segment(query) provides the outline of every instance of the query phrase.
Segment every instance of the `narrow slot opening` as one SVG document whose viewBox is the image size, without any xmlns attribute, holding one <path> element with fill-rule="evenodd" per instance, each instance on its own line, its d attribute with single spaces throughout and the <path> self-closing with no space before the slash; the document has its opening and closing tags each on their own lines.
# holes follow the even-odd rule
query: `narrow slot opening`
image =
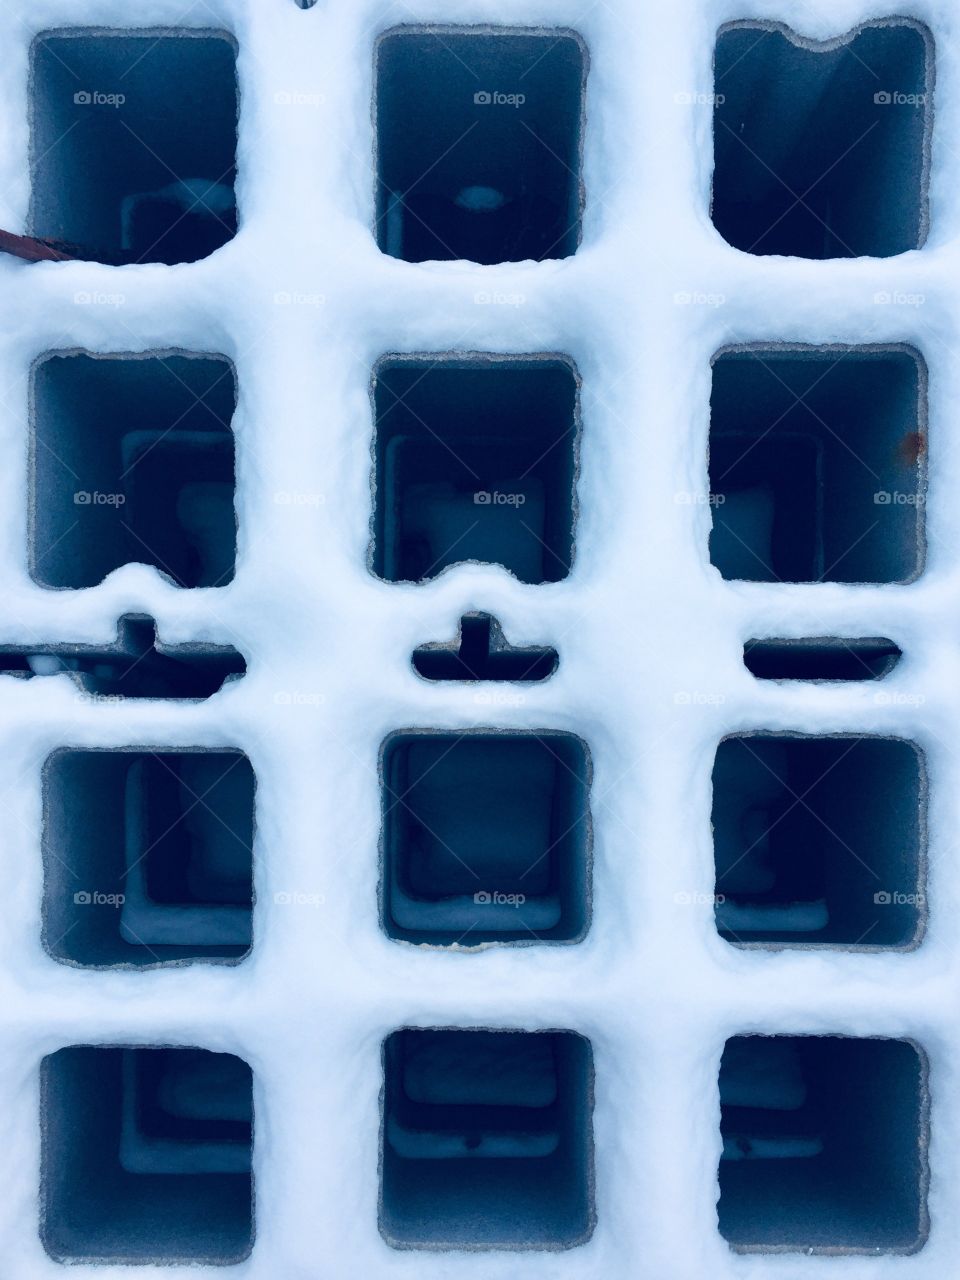
<svg viewBox="0 0 960 1280">
<path fill-rule="evenodd" d="M 880 637 L 849 638 L 843 637 L 819 637 L 796 639 L 751 639 L 744 645 L 744 664 L 757 679 L 772 680 L 799 680 L 817 682 L 844 682 L 882 679 L 892 671 L 902 656 L 902 651 L 893 641 Z"/>
<path fill-rule="evenodd" d="M 42 1175 L 42 1239 L 47 1252 L 59 1262 L 236 1264 L 249 1254 L 253 1241 L 253 1183 L 251 1171 L 253 1132 L 252 1074 L 248 1065 L 237 1056 L 194 1048 L 69 1046 L 44 1058 L 41 1071 Z"/>
<path fill-rule="evenodd" d="M 594 1224 L 592 1162 L 592 1052 L 588 1040 L 570 1031 L 530 1032 L 446 1029 L 396 1031 L 385 1040 L 380 1228 L 388 1243 L 399 1248 L 565 1249 L 585 1242 Z"/>
<path fill-rule="evenodd" d="M 921 1247 L 927 1235 L 926 1188 L 927 1102 L 926 1063 L 918 1048 L 908 1041 L 832 1036 L 747 1036 L 726 1041 L 719 1078 L 723 1153 L 719 1168 L 720 1196 L 718 1207 L 721 1234 L 739 1251 L 801 1250 L 813 1253 L 909 1253 Z"/>
<path fill-rule="evenodd" d="M 482 30 L 439 26 L 398 28 L 381 36 L 376 48 L 377 242 L 383 252 L 406 261 L 464 259 L 481 264 L 568 257 L 578 249 L 582 211 L 581 138 L 587 55 L 583 43 L 573 32 L 560 30 Z"/>
<path fill-rule="evenodd" d="M 484 731 L 451 734 L 434 730 L 393 733 L 384 743 L 381 764 L 383 795 L 383 924 L 389 937 L 415 943 L 467 947 L 493 943 L 579 942 L 589 925 L 591 830 L 589 807 L 590 761 L 586 744 L 572 734 Z"/>
<path fill-rule="evenodd" d="M 49 757 L 44 770 L 44 945 L 53 959 L 93 967 L 151 966 L 195 960 L 237 961 L 249 952 L 252 941 L 254 804 L 255 778 L 247 757 L 240 751 L 61 750 Z"/>
<path fill-rule="evenodd" d="M 579 414 L 578 378 L 572 362 L 562 357 L 474 356 L 386 357 L 377 364 L 373 392 L 376 427 L 374 448 L 376 483 L 372 559 L 374 573 L 389 581 L 424 581 L 435 577 L 450 566 L 465 562 L 501 564 L 524 583 L 554 582 L 566 577 L 572 565 Z"/>
<path fill-rule="evenodd" d="M 219 691 L 226 683 L 246 673 L 246 662 L 233 646 L 193 644 L 164 645 L 159 639 L 155 621 L 147 616 L 128 614 L 119 619 L 117 641 L 109 645 L 73 645 L 66 643 L 8 646 L 0 646 L 0 672 L 26 679 L 67 673 L 90 699 L 113 701 L 128 698 L 150 698 L 204 700 Z"/>
<path fill-rule="evenodd" d="M 238 529 L 235 510 L 235 446 L 231 425 L 237 399 L 235 368 L 227 357 L 173 352 L 107 355 L 73 352 L 45 356 L 34 365 L 32 381 L 32 481 L 30 567 L 33 579 L 46 588 L 83 588 L 97 585 L 112 571 L 132 561 L 151 565 L 180 587 L 217 587 L 233 580 Z"/>
<path fill-rule="evenodd" d="M 508 643 L 496 618 L 484 613 L 464 614 L 460 621 L 458 640 L 450 644 L 434 643 L 420 646 L 414 651 L 412 659 L 415 670 L 426 679 L 434 681 L 492 681 L 537 682 L 549 678 L 558 667 L 559 657 L 555 649 L 535 646 L 517 647 Z"/>
<path fill-rule="evenodd" d="M 786 26 L 766 21 L 738 21 L 720 28 L 715 53 L 713 223 L 729 245 L 753 255 L 779 254 L 814 259 L 863 256 L 887 257 L 919 248 L 926 238 L 929 135 L 932 116 L 933 41 L 927 28 L 911 20 L 885 19 L 866 23 L 841 38 L 818 43 L 800 37 Z"/>
<path fill-rule="evenodd" d="M 724 578 L 769 582 L 908 582 L 923 570 L 926 463 L 926 369 L 920 353 L 905 347 L 807 347 L 776 344 L 725 349 L 714 358 L 709 447 L 709 473 L 713 524 L 709 546 L 710 560 Z"/>
<path fill-rule="evenodd" d="M 64 243 L 73 257 L 113 264 L 142 262 L 185 263 L 204 258 L 235 236 L 237 223 L 234 191 L 238 108 L 235 43 L 227 32 L 185 29 L 130 32 L 75 28 L 41 33 L 32 45 L 32 234 Z"/>
<path fill-rule="evenodd" d="M 926 777 L 922 755 L 914 743 L 890 738 L 842 735 L 824 737 L 759 733 L 726 738 L 718 746 L 713 772 L 713 812 L 718 931 L 731 943 L 783 946 L 828 945 L 851 948 L 908 948 L 920 941 L 926 917 L 922 875 L 925 852 Z"/>
</svg>

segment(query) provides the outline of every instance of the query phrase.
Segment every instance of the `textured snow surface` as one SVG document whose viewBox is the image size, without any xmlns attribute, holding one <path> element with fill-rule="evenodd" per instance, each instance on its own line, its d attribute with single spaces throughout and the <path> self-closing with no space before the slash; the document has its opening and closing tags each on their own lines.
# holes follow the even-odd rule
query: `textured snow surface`
<svg viewBox="0 0 960 1280">
<path fill-rule="evenodd" d="M 0 264 L 0 644 L 113 643 L 121 613 L 151 614 L 168 645 L 198 640 L 237 647 L 250 669 L 205 703 L 85 700 L 68 676 L 0 681 L 0 1187 L 0 1270 L 5 1280 L 46 1280 L 64 1273 L 38 1239 L 40 1059 L 74 1044 L 197 1046 L 237 1056 L 253 1069 L 257 1243 L 232 1273 L 244 1280 L 635 1280 L 952 1279 L 960 1275 L 960 958 L 955 921 L 960 910 L 960 450 L 957 446 L 960 231 L 960 14 L 954 0 L 911 0 L 907 12 L 931 28 L 938 61 L 928 237 L 922 250 L 894 257 L 823 261 L 749 256 L 728 246 L 711 225 L 713 42 L 722 22 L 765 17 L 824 40 L 889 11 L 865 0 L 402 0 L 322 0 L 308 11 L 281 0 L 8 0 L 0 8 L 0 226 L 25 231 L 29 207 L 28 56 L 34 34 L 71 25 L 222 28 L 236 38 L 241 104 L 236 186 L 239 234 L 209 258 L 184 265 Z M 724 581 L 708 561 L 707 442 L 712 354 L 733 343 L 912 344 L 930 370 L 926 567 L 909 586 L 793 585 Z M 408 264 L 382 254 L 374 242 L 373 43 L 381 30 L 414 22 L 571 27 L 589 47 L 583 244 L 567 259 L 481 267 L 462 262 Z M 85 591 L 45 590 L 28 573 L 28 377 L 38 355 L 77 347 L 100 353 L 182 349 L 226 355 L 236 365 L 236 577 L 218 589 L 182 590 L 147 565 L 127 564 Z M 591 1042 L 595 1072 L 596 1227 L 588 1243 L 561 1253 L 410 1252 L 389 1248 L 377 1229 L 383 1038 L 409 1026 L 573 1030 Z M 241 963 L 111 972 L 58 965 L 41 947 L 41 764 L 60 746 L 242 749 L 258 777 L 253 951 Z M 383 354 L 463 351 L 570 356 L 582 377 L 582 431 L 573 571 L 562 581 L 528 586 L 497 566 L 457 565 L 423 585 L 381 582 L 368 571 L 372 459 L 371 370 Z M 912 1257 L 737 1256 L 718 1233 L 719 1061 L 728 1037 L 764 1033 L 887 1036 L 916 1041 L 930 1059 L 930 1239 Z M 390 941 L 378 920 L 379 744 L 396 729 L 539 728 L 578 735 L 591 750 L 594 873 L 591 928 L 579 944 L 443 952 Z M 922 748 L 929 780 L 927 926 L 921 946 L 897 953 L 735 949 L 715 926 L 710 772 L 720 738 L 752 730 L 897 735 Z M 493 613 L 513 646 L 550 645 L 561 653 L 558 673 L 541 683 L 499 687 L 423 681 L 410 665 L 415 646 L 449 639 L 469 610 Z M 817 685 L 754 680 L 742 664 L 743 642 L 756 636 L 888 636 L 905 655 L 884 683 Z M 498 192 L 467 186 L 462 210 L 495 219 Z M 748 525 L 767 518 L 758 492 L 739 516 Z M 162 1274 L 107 1265 L 97 1275 Z"/>
</svg>

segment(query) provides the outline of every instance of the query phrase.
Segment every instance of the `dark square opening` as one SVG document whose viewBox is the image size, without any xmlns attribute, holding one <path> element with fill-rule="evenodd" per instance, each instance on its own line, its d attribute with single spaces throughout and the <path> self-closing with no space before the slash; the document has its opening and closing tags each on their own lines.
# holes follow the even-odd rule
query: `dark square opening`
<svg viewBox="0 0 960 1280">
<path fill-rule="evenodd" d="M 48 758 L 44 770 L 44 946 L 55 959 L 91 967 L 145 966 L 194 960 L 238 960 L 248 953 L 252 940 L 254 803 L 255 777 L 243 752 L 199 749 L 178 751 L 60 749 Z"/>
<path fill-rule="evenodd" d="M 32 45 L 32 234 L 65 242 L 75 257 L 109 263 L 141 262 L 180 263 L 203 259 L 234 236 L 237 223 L 234 191 L 238 105 L 235 42 L 227 32 L 195 29 L 127 31 L 73 28 L 41 33 Z"/>
<path fill-rule="evenodd" d="M 569 942 L 581 940 L 589 924 L 591 831 L 589 808 L 590 760 L 585 742 L 571 734 L 487 731 L 460 733 L 415 731 L 392 734 L 384 743 L 381 764 L 383 795 L 383 922 L 388 936 L 405 941 L 467 947 L 493 942 Z"/>
<path fill-rule="evenodd" d="M 713 222 L 731 246 L 756 255 L 776 254 L 816 259 L 861 256 L 886 257 L 921 247 L 927 232 L 927 180 L 933 80 L 933 41 L 926 27 L 909 19 L 894 18 L 865 23 L 844 37 L 821 42 L 804 39 L 782 24 L 763 21 L 739 21 L 720 28 L 715 55 Z"/>
<path fill-rule="evenodd" d="M 724 578 L 768 582 L 908 582 L 923 568 L 926 464 L 926 368 L 918 352 L 906 347 L 801 347 L 774 345 L 726 349 L 714 358 L 709 451 L 709 472 L 713 523 L 709 557 Z"/>
<path fill-rule="evenodd" d="M 910 947 L 920 941 L 926 917 L 922 869 L 925 856 L 926 775 L 922 755 L 914 743 L 890 738 L 843 735 L 825 737 L 758 733 L 725 738 L 718 746 L 713 772 L 713 811 L 718 930 L 729 942 L 783 945 L 829 945 L 849 947 Z"/>
<path fill-rule="evenodd" d="M 458 356 L 385 357 L 377 365 L 374 381 L 376 495 L 372 560 L 375 574 L 389 581 L 419 581 L 433 578 L 451 565 L 468 561 L 502 564 L 523 583 L 553 582 L 567 577 L 572 563 L 579 414 L 578 376 L 572 362 L 562 357 Z"/>
<path fill-rule="evenodd" d="M 250 1253 L 254 1231 L 252 1159 L 253 1125 L 252 1071 L 244 1061 L 233 1055 L 194 1048 L 69 1046 L 44 1058 L 41 1069 L 42 1171 L 42 1239 L 47 1252 L 60 1262 L 236 1264 Z"/>
<path fill-rule="evenodd" d="M 34 365 L 32 380 L 32 496 L 30 510 L 30 572 L 36 582 L 53 588 L 82 588 L 97 585 L 112 571 L 130 562 L 147 563 L 181 587 L 215 587 L 231 581 L 235 570 L 237 527 L 235 508 L 235 446 L 231 424 L 237 400 L 235 369 L 227 357 L 174 352 L 106 355 L 74 352 L 45 356 Z"/>
<path fill-rule="evenodd" d="M 399 1248 L 565 1249 L 585 1242 L 595 1223 L 593 1176 L 593 1066 L 590 1042 L 569 1031 L 528 1032 L 446 1029 L 396 1031 L 385 1040 L 380 1229 L 388 1243 Z"/>
<path fill-rule="evenodd" d="M 719 1076 L 723 1154 L 720 1164 L 719 1231 L 735 1249 L 746 1251 L 804 1250 L 813 1253 L 908 1253 L 922 1246 L 928 1231 L 926 1205 L 928 1100 L 926 1058 L 910 1041 L 832 1036 L 748 1036 L 731 1037 L 724 1049 Z"/>
<path fill-rule="evenodd" d="M 587 56 L 582 40 L 572 31 L 437 27 L 396 28 L 379 38 L 376 55 L 377 193 L 377 243 L 384 253 L 408 261 L 464 259 L 483 264 L 568 257 L 578 249 L 582 211 L 581 140 Z"/>
</svg>

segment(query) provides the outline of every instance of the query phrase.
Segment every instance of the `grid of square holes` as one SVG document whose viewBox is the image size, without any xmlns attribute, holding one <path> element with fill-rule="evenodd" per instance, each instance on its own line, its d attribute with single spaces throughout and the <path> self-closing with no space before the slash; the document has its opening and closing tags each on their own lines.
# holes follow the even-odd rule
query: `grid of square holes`
<svg viewBox="0 0 960 1280">
<path fill-rule="evenodd" d="M 535 1274 L 747 1275 L 729 1250 L 913 1254 L 926 1237 L 929 1111 L 949 1136 L 955 1114 L 928 1085 L 957 1036 L 933 999 L 944 950 L 929 903 L 934 841 L 955 807 L 934 788 L 953 757 L 926 705 L 946 627 L 929 579 L 952 523 L 927 505 L 927 440 L 950 385 L 936 335 L 896 297 L 937 296 L 936 268 L 896 260 L 938 232 L 927 208 L 933 37 L 912 21 L 868 22 L 855 37 L 815 46 L 771 22 L 733 20 L 717 36 L 715 76 L 685 40 L 688 18 L 712 48 L 717 14 L 639 18 L 625 2 L 598 14 L 562 4 L 543 29 L 440 28 L 417 6 L 400 32 L 380 5 L 263 6 L 220 0 L 210 29 L 171 35 L 168 5 L 137 35 L 57 29 L 36 48 L 32 228 L 106 267 L 14 282 L 32 333 L 30 508 L 12 591 L 3 654 L 94 645 L 70 587 L 99 594 L 103 616 L 233 645 L 269 674 L 234 686 L 226 733 L 218 702 L 175 722 L 156 706 L 117 711 L 59 699 L 34 716 L 34 679 L 3 690 L 14 775 L 43 776 L 45 909 L 12 923 L 6 954 L 44 942 L 2 1014 L 15 1073 L 41 1064 L 45 1246 L 54 1260 L 239 1262 L 252 1247 L 252 1170 L 257 1170 L 258 1240 L 243 1273 L 267 1276 L 316 1265 L 315 1234 L 277 1201 L 276 1179 L 307 1186 L 323 1238 L 375 1274 L 444 1274 L 443 1248 L 478 1275 Z M 176 332 L 209 306 L 142 273 L 124 277 L 127 310 L 80 312 L 67 341 L 45 315 L 51 300 L 114 290 L 111 265 L 185 262 L 210 287 L 219 258 L 253 283 L 264 269 L 243 255 L 263 213 L 287 211 L 292 243 L 315 230 L 311 212 L 262 193 L 266 153 L 339 227 L 357 278 L 382 304 L 345 294 L 336 235 L 294 264 L 270 262 L 270 324 L 217 314 L 210 351 L 181 350 Z M 371 62 L 377 172 L 360 217 L 330 180 L 301 175 L 303 133 L 286 112 L 320 107 L 316 57 L 325 69 Z M 644 161 L 663 183 L 647 206 L 602 176 L 601 151 L 660 113 L 665 127 Z M 238 240 L 231 132 L 234 57 L 243 93 L 274 98 L 270 137 L 242 150 Z M 124 157 L 112 105 L 125 40 L 133 126 L 153 136 L 163 172 Z M 203 788 L 215 815 L 190 831 L 200 863 L 165 845 L 164 818 Z M 205 85 L 219 104 L 178 153 L 194 101 L 147 105 L 158 81 Z M 254 931 L 249 864 L 215 826 L 226 816 L 241 847 L 253 845 L 254 767 L 263 843 Z M 25 1276 L 47 1274 L 15 1219 L 32 1194 L 22 1175 L 0 1228 L 21 1247 Z M 665 306 L 618 278 L 656 240 Z M 315 162 L 356 156 L 370 135 L 336 115 Z M 796 303 L 795 293 L 835 279 L 851 291 L 829 323 Z M 953 1229 L 942 1224 L 900 1273 L 942 1275 Z M 121 914 L 91 913 L 67 891 L 77 866 L 96 894 L 125 897 Z M 37 858 L 31 796 L 17 800 L 10 855 Z M 709 171 L 709 117 L 717 135 L 711 218 L 693 194 L 694 158 Z M 320 646 L 321 694 L 289 653 L 290 634 Z M 333 567 L 323 581 L 292 568 L 305 543 Z M 859 279 L 802 261 L 872 257 Z M 317 708 L 340 681 L 340 705 L 304 729 L 295 708 Z M 93 970 L 248 957 L 154 974 Z M 250 621 L 270 574 L 278 585 L 269 624 Z M 465 257 L 484 272 L 421 270 L 416 263 Z M 320 417 L 329 479 L 303 440 Z M 9 344 L 1 357 L 12 387 L 28 353 Z M 934 425 L 931 476 L 954 471 Z M 784 321 L 759 332 L 753 309 L 776 302 Z M 131 851 L 147 843 L 165 852 L 131 873 Z M 306 994 L 293 979 L 306 966 L 324 977 Z M 591 289 L 618 301 L 615 316 L 589 304 Z M 370 379 L 372 430 L 357 431 Z M 381 880 L 372 860 L 382 816 Z M 62 69 L 79 60 L 83 89 Z"/>
</svg>

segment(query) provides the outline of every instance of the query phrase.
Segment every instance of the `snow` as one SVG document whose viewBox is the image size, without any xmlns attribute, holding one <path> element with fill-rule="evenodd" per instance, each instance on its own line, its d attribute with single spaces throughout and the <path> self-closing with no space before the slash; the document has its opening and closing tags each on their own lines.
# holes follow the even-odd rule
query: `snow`
<svg viewBox="0 0 960 1280">
<path fill-rule="evenodd" d="M 909 10 L 936 38 L 937 76 L 929 236 L 921 252 L 851 261 L 748 256 L 727 246 L 710 223 L 712 51 L 718 25 L 749 16 L 786 22 L 813 39 L 833 38 L 885 10 L 863 0 L 673 0 L 668 4 L 580 0 L 324 0 L 305 12 L 289 0 L 144 0 L 133 15 L 125 0 L 7 0 L 0 11 L 0 226 L 25 231 L 29 212 L 28 56 L 34 34 L 68 25 L 223 28 L 235 37 L 242 106 L 236 184 L 239 234 L 210 257 L 185 266 L 0 263 L 0 644 L 113 643 L 121 613 L 155 616 L 164 642 L 234 644 L 250 671 L 204 703 L 84 700 L 69 676 L 0 680 L 3 752 L 0 935 L 0 1253 L 9 1280 L 52 1280 L 63 1273 L 38 1240 L 40 1059 L 72 1044 L 197 1046 L 241 1057 L 254 1071 L 256 1247 L 231 1270 L 241 1280 L 336 1280 L 352 1274 L 414 1280 L 593 1280 L 651 1275 L 669 1280 L 939 1280 L 957 1273 L 960 1124 L 958 793 L 960 453 L 951 438 L 960 391 L 955 280 L 960 263 L 960 21 L 952 0 L 915 0 Z M 724 581 L 708 561 L 707 443 L 711 356 L 730 343 L 909 343 L 929 367 L 930 468 L 926 498 L 926 568 L 910 585 L 788 584 Z M 537 263 L 400 262 L 375 247 L 371 108 L 374 37 L 398 22 L 569 26 L 589 47 L 583 243 L 571 257 Z M 184 349 L 225 355 L 237 365 L 237 575 L 221 588 L 180 589 L 146 564 L 126 564 L 86 590 L 49 590 L 30 579 L 27 534 L 29 370 L 41 353 L 79 348 L 102 353 Z M 593 1052 L 596 1227 L 588 1241 L 563 1252 L 411 1251 L 390 1248 L 377 1229 L 384 1037 L 406 1026 L 577 1031 Z M 254 947 L 243 963 L 113 972 L 58 965 L 41 946 L 41 764 L 59 746 L 242 749 L 258 777 Z M 569 355 L 582 378 L 582 429 L 573 571 L 560 581 L 530 586 L 496 565 L 458 564 L 423 585 L 381 581 L 370 573 L 371 370 L 383 354 L 452 351 Z M 893 735 L 919 744 L 928 770 L 928 924 L 921 946 L 905 952 L 733 948 L 715 930 L 710 770 L 721 737 L 756 730 Z M 591 929 L 576 945 L 440 950 L 402 944 L 383 935 L 378 911 L 379 745 L 397 729 L 483 727 L 571 732 L 590 746 L 594 868 Z M 912 1256 L 737 1255 L 717 1232 L 721 1052 L 729 1037 L 762 1033 L 899 1037 L 923 1047 L 930 1078 L 930 1239 Z M 495 615 L 512 645 L 551 645 L 561 654 L 557 674 L 512 699 L 481 704 L 473 684 L 422 681 L 409 663 L 414 647 L 454 636 L 461 615 L 478 609 Z M 817 685 L 753 680 L 741 662 L 744 641 L 766 636 L 889 636 L 905 655 L 884 682 Z M 762 493 L 750 494 L 739 519 L 764 520 Z M 107 1264 L 94 1273 L 115 1280 L 131 1269 Z M 200 502 L 180 516 L 200 527 Z"/>
</svg>

